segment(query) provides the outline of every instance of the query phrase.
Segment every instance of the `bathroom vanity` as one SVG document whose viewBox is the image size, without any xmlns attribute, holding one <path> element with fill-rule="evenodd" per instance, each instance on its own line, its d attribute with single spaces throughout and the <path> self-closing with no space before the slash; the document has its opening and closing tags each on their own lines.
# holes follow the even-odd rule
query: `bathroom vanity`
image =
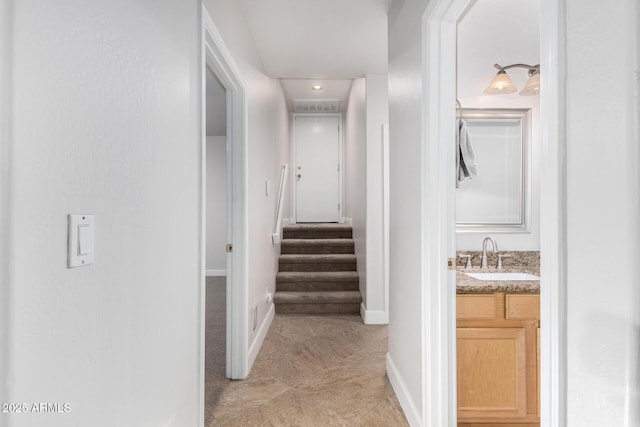
<svg viewBox="0 0 640 427">
<path fill-rule="evenodd" d="M 484 280 L 479 280 L 459 270 L 457 274 L 457 376 L 458 398 L 458 427 L 501 426 L 539 426 L 539 373 L 540 305 L 538 280 L 525 280 L 528 276 L 512 276 L 520 280 L 509 281 L 508 276 L 481 276 Z M 505 271 L 493 271 L 490 273 L 500 275 Z M 538 271 L 527 271 L 534 274 Z"/>
</svg>

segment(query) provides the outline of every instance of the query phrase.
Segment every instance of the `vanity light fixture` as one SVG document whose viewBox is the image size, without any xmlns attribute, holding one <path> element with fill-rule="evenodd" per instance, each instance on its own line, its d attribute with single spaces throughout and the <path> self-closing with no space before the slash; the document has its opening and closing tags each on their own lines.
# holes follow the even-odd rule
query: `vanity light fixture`
<svg viewBox="0 0 640 427">
<path fill-rule="evenodd" d="M 314 91 L 318 91 L 322 89 L 322 86 L 320 85 L 313 85 L 312 88 Z"/>
<path fill-rule="evenodd" d="M 529 78 L 524 88 L 518 93 L 523 96 L 528 96 L 539 95 L 540 89 L 540 65 L 514 64 L 503 66 L 494 63 L 494 67 L 499 70 L 497 74 L 486 89 L 484 91 L 485 94 L 494 95 L 506 94 L 516 92 L 518 89 L 514 86 L 505 70 L 512 68 L 524 68 L 528 69 Z"/>
</svg>

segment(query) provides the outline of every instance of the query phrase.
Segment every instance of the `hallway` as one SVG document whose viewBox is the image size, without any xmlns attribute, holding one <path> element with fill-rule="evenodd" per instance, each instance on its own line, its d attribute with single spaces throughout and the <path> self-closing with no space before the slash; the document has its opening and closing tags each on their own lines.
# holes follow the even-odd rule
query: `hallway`
<svg viewBox="0 0 640 427">
<path fill-rule="evenodd" d="M 224 351 L 215 349 L 221 343 L 213 329 L 207 336 L 206 425 L 212 426 L 403 426 L 407 424 L 385 373 L 385 359 L 388 336 L 387 327 L 364 325 L 359 316 L 335 316 L 277 315 L 274 320 L 250 374 L 245 381 L 230 381 L 223 378 Z M 220 316 L 221 305 L 211 300 L 221 292 L 207 292 L 207 326 L 212 316 Z M 208 282 L 208 291 L 213 283 Z"/>
</svg>

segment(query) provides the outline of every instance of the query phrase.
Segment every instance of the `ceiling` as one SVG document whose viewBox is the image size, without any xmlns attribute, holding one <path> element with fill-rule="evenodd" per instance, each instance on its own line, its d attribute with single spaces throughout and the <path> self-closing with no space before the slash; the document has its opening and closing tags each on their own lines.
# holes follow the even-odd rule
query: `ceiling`
<svg viewBox="0 0 640 427">
<path fill-rule="evenodd" d="M 387 12 L 392 0 L 240 0 L 246 18 L 254 37 L 266 74 L 281 80 L 289 109 L 293 112 L 292 99 L 341 99 L 340 110 L 344 112 L 353 79 L 370 74 L 387 74 Z M 458 25 L 459 49 L 458 91 L 460 97 L 479 96 L 495 74 L 494 63 L 506 64 L 519 63 L 538 64 L 540 60 L 539 0 L 478 0 Z M 508 72 L 516 86 L 522 87 L 527 79 L 526 69 L 513 69 Z M 313 84 L 321 84 L 324 88 L 320 91 L 310 90 Z"/>
<path fill-rule="evenodd" d="M 265 71 L 269 76 L 281 79 L 289 110 L 293 111 L 292 99 L 340 99 L 340 112 L 346 107 L 353 78 L 363 77 L 368 74 L 386 74 L 388 69 L 387 52 L 387 12 L 392 0 L 240 0 L 248 23 L 254 37 Z M 310 90 L 313 84 L 321 84 L 324 88 L 320 91 Z"/>
<path fill-rule="evenodd" d="M 252 32 L 266 72 L 270 77 L 283 78 L 355 78 L 371 73 L 383 74 L 387 72 L 387 13 L 391 0 L 241 0 L 246 19 Z"/>
</svg>

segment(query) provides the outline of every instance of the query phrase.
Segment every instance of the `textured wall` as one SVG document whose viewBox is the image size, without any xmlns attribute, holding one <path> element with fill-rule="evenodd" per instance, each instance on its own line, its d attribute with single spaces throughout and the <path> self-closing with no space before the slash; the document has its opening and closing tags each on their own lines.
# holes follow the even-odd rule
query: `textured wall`
<svg viewBox="0 0 640 427">
<path fill-rule="evenodd" d="M 200 15 L 198 2 L 157 2 L 142 0 L 40 2 L 25 0 L 12 2 L 13 12 L 10 28 L 2 28 L 12 41 L 11 63 L 13 100 L 10 114 L 11 234 L 8 284 L 11 302 L 3 301 L 3 313 L 9 303 L 12 311 L 5 327 L 11 332 L 11 339 L 1 347 L 11 363 L 2 380 L 8 382 L 8 402 L 70 403 L 70 413 L 0 415 L 0 424 L 15 426 L 196 426 L 200 418 L 200 310 L 201 262 L 199 230 L 201 122 Z M 67 213 L 95 214 L 95 264 L 75 269 L 66 269 Z"/>
<path fill-rule="evenodd" d="M 640 248 L 639 175 L 639 61 L 639 6 L 637 1 L 620 0 L 609 3 L 604 7 L 597 1 L 568 0 L 567 5 L 567 112 L 567 178 L 568 326 L 568 426 L 640 426 L 638 412 L 639 397 L 638 368 L 640 336 L 640 292 L 638 284 Z M 611 70 L 615 70 L 615 84 L 611 84 Z"/>
</svg>

